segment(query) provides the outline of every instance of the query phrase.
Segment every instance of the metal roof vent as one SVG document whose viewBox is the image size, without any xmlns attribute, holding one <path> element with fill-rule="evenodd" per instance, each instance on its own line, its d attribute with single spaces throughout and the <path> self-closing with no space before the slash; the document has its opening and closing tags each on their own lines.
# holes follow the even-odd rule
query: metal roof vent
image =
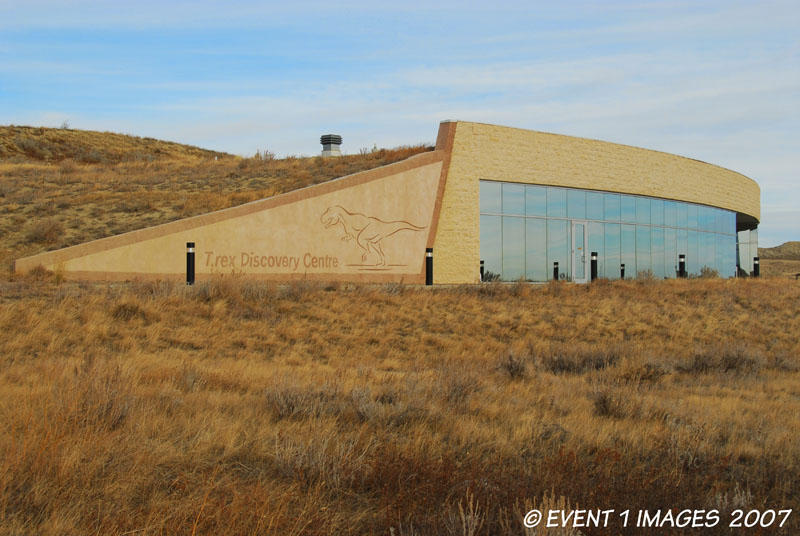
<svg viewBox="0 0 800 536">
<path fill-rule="evenodd" d="M 340 135 L 330 134 L 320 136 L 320 142 L 323 146 L 322 155 L 323 157 L 328 156 L 341 156 L 340 146 L 342 142 L 342 138 Z"/>
</svg>

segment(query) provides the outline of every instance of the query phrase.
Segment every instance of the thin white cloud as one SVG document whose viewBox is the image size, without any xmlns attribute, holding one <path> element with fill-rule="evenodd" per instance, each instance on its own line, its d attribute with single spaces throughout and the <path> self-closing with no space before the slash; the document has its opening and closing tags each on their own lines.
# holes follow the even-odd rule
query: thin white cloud
<svg viewBox="0 0 800 536">
<path fill-rule="evenodd" d="M 457 119 L 487 122 L 613 141 L 684 155 L 733 169 L 758 180 L 764 196 L 762 238 L 800 232 L 795 206 L 800 206 L 795 170 L 800 166 L 800 13 L 795 0 L 755 2 L 582 2 L 565 4 L 481 3 L 376 4 L 363 2 L 298 4 L 249 2 L 221 4 L 207 0 L 160 3 L 150 0 L 134 3 L 88 0 L 69 2 L 33 0 L 26 2 L 0 2 L 0 29 L 53 28 L 93 29 L 290 28 L 299 36 L 293 43 L 270 43 L 265 31 L 265 47 L 248 50 L 236 42 L 186 42 L 180 54 L 268 58 L 310 60 L 321 53 L 313 37 L 341 32 L 354 41 L 345 46 L 334 41 L 326 52 L 333 68 L 325 70 L 311 60 L 288 73 L 275 69 L 236 73 L 231 78 L 198 71 L 113 81 L 131 93 L 141 90 L 155 96 L 147 104 L 107 101 L 103 115 L 40 103 L 29 110 L 9 110 L 0 101 L 0 117 L 17 122 L 46 121 L 50 126 L 64 116 L 76 127 L 130 131 L 245 154 L 266 148 L 282 154 L 317 154 L 319 133 L 332 130 L 344 135 L 347 149 L 432 141 L 439 119 Z M 59 63 L 32 49 L 15 57 L 15 43 L 0 36 L 0 74 L 9 80 L 28 75 L 90 75 L 101 84 L 116 75 L 78 57 Z M 370 68 L 358 70 L 359 60 L 370 62 Z"/>
</svg>

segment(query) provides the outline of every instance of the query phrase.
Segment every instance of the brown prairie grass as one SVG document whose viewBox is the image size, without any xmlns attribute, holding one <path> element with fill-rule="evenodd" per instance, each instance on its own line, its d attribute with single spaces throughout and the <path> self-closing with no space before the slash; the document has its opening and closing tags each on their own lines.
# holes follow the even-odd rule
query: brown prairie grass
<svg viewBox="0 0 800 536">
<path fill-rule="evenodd" d="M 800 274 L 800 260 L 790 259 L 765 259 L 760 261 L 761 271 L 762 276 L 767 277 L 778 277 L 783 278 L 796 279 L 798 274 Z"/>
<path fill-rule="evenodd" d="M 0 286 L 0 534 L 396 534 L 526 534 L 520 522 L 528 508 L 720 509 L 725 517 L 732 508 L 793 508 L 788 525 L 764 534 L 797 534 L 800 503 L 800 338 L 800 284 L 783 280 L 727 280 L 631 281 L 585 285 L 501 285 L 428 289 L 415 287 L 304 283 L 278 286 L 228 278 L 187 287 L 164 282 L 103 285 L 60 283 L 43 273 Z M 610 534 L 609 529 L 580 529 L 586 535 Z M 722 525 L 702 534 L 729 534 Z M 618 527 L 612 533 L 638 534 Z"/>
</svg>

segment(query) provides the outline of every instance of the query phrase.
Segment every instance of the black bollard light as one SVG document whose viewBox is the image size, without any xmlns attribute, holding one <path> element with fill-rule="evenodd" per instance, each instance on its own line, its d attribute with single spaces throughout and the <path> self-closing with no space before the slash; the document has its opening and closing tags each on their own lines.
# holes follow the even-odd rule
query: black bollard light
<svg viewBox="0 0 800 536">
<path fill-rule="evenodd" d="M 759 257 L 754 257 L 753 262 L 753 277 L 758 277 L 760 276 L 760 272 Z"/>
<path fill-rule="evenodd" d="M 684 254 L 679 254 L 678 271 L 678 277 L 681 278 L 685 278 L 687 277 L 686 266 L 686 258 Z"/>
<path fill-rule="evenodd" d="M 625 265 L 623 262 L 620 266 L 620 279 L 625 279 Z"/>
<path fill-rule="evenodd" d="M 591 266 L 590 271 L 591 277 L 591 281 L 596 281 L 598 273 L 598 252 L 591 252 Z"/>
<path fill-rule="evenodd" d="M 429 286 L 433 284 L 433 248 L 426 248 L 426 282 L 425 284 Z"/>
<path fill-rule="evenodd" d="M 483 282 L 484 280 L 485 271 L 485 267 L 484 260 L 480 260 L 480 281 Z"/>
<path fill-rule="evenodd" d="M 187 242 L 186 245 L 187 249 L 186 256 L 186 285 L 193 285 L 195 281 L 195 242 Z"/>
<path fill-rule="evenodd" d="M 554 261 L 553 266 L 553 279 L 557 281 L 559 278 L 559 263 L 558 261 Z"/>
</svg>

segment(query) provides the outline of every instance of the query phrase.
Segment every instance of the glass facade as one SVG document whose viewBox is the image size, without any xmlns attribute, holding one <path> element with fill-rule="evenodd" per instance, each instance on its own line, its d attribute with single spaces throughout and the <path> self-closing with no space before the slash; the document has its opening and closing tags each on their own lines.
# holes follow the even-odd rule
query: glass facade
<svg viewBox="0 0 800 536">
<path fill-rule="evenodd" d="M 758 256 L 758 235 L 757 230 L 746 230 L 737 232 L 737 265 L 740 271 L 740 275 L 751 275 L 753 271 L 754 257 Z"/>
<path fill-rule="evenodd" d="M 688 274 L 699 275 L 705 271 L 715 271 L 722 277 L 734 277 L 738 266 L 749 274 L 752 270 L 752 258 L 757 250 L 757 230 L 736 232 L 736 214 L 731 211 L 696 204 L 631 195 L 567 188 L 480 180 L 480 252 L 488 279 L 546 281 L 554 277 L 554 263 L 558 263 L 559 278 L 578 281 L 588 278 L 590 252 L 598 252 L 598 277 L 619 279 L 623 265 L 626 278 L 646 275 L 661 278 L 677 276 L 678 255 L 686 255 Z"/>
</svg>

